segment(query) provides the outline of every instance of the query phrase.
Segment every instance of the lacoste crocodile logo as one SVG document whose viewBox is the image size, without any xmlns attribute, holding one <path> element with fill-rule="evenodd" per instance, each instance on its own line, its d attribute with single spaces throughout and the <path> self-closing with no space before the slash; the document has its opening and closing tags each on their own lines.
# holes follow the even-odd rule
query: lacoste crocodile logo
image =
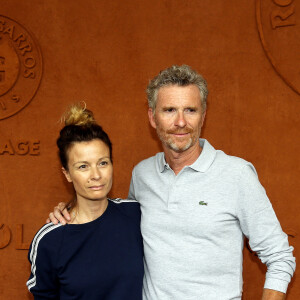
<svg viewBox="0 0 300 300">
<path fill-rule="evenodd" d="M 201 201 L 200 200 L 199 205 L 206 205 L 207 206 L 209 204 L 203 201 Z"/>
</svg>

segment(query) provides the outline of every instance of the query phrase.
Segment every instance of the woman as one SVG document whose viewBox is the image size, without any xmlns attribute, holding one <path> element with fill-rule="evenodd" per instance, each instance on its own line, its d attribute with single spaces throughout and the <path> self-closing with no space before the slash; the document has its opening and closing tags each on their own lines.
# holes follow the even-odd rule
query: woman
<svg viewBox="0 0 300 300">
<path fill-rule="evenodd" d="M 64 126 L 57 141 L 62 170 L 67 180 L 73 184 L 76 196 L 67 206 L 72 216 L 71 220 L 66 226 L 56 225 L 50 223 L 43 226 L 37 233 L 32 241 L 28 256 L 31 263 L 31 274 L 27 284 L 29 291 L 34 295 L 34 299 L 71 299 L 136 300 L 142 299 L 143 257 L 142 238 L 140 232 L 140 209 L 138 203 L 133 200 L 113 200 L 106 198 L 112 186 L 113 169 L 112 162 L 112 146 L 108 136 L 95 121 L 91 112 L 79 106 L 73 106 L 67 115 Z"/>
</svg>

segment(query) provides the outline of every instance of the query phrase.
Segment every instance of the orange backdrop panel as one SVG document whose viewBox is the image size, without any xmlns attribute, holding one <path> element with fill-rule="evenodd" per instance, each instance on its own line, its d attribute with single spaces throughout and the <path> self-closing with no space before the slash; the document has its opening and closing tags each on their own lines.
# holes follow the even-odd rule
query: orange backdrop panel
<svg viewBox="0 0 300 300">
<path fill-rule="evenodd" d="M 210 92 L 206 122 L 203 134 L 216 148 L 251 161 L 257 169 L 261 181 L 265 187 L 284 230 L 289 234 L 291 244 L 296 248 L 295 255 L 299 252 L 299 193 L 300 150 L 299 135 L 300 124 L 299 69 L 299 45 L 300 3 L 292 0 L 258 0 L 254 1 L 218 0 L 145 0 L 115 1 L 81 0 L 71 1 L 11 0 L 1 2 L 0 15 L 20 23 L 33 36 L 41 51 L 42 63 L 36 67 L 41 82 L 35 95 L 25 107 L 14 115 L 0 119 L 0 172 L 0 299 L 32 299 L 25 285 L 30 272 L 26 249 L 34 234 L 43 224 L 48 214 L 58 202 L 70 200 L 72 189 L 66 184 L 61 172 L 57 156 L 56 139 L 61 126 L 60 117 L 70 103 L 84 100 L 112 139 L 115 173 L 111 197 L 127 197 L 132 167 L 141 160 L 154 154 L 161 149 L 155 133 L 148 124 L 145 90 L 148 81 L 161 70 L 173 64 L 188 64 L 204 75 L 208 82 Z M 260 265 L 256 255 L 244 250 L 244 299 L 259 299 L 263 287 L 265 267 Z M 300 299 L 300 289 L 296 274 L 289 288 L 288 299 Z M 0 118 L 4 114 L 5 95 L 0 95 Z M 10 65 L 22 63 L 20 53 L 17 58 L 12 55 Z M 4 70 L 0 68 L 0 92 L 4 84 Z M 21 93 L 30 92 L 30 85 L 23 83 Z M 7 38 L 9 32 L 4 33 L 0 25 L 0 37 Z M 4 47 L 0 40 L 0 64 Z M 282 15 L 288 16 L 282 24 Z M 33 61 L 27 59 L 27 68 Z M 24 73 L 14 75 L 24 77 Z"/>
</svg>

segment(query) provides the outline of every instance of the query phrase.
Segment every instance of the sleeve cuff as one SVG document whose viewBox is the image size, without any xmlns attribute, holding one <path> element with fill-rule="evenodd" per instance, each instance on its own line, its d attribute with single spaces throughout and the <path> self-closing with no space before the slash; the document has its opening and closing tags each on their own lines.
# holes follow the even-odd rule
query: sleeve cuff
<svg viewBox="0 0 300 300">
<path fill-rule="evenodd" d="M 282 280 L 275 278 L 266 278 L 264 286 L 265 289 L 269 289 L 278 291 L 284 293 L 286 293 L 288 285 L 288 282 L 284 280 Z"/>
</svg>

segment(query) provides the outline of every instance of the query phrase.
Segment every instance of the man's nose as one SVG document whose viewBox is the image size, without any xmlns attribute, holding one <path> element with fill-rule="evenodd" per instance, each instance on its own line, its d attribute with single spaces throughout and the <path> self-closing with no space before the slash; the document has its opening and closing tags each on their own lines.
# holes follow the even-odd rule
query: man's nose
<svg viewBox="0 0 300 300">
<path fill-rule="evenodd" d="M 185 127 L 187 123 L 185 117 L 184 112 L 178 111 L 176 117 L 175 121 L 175 125 L 179 127 Z"/>
</svg>

